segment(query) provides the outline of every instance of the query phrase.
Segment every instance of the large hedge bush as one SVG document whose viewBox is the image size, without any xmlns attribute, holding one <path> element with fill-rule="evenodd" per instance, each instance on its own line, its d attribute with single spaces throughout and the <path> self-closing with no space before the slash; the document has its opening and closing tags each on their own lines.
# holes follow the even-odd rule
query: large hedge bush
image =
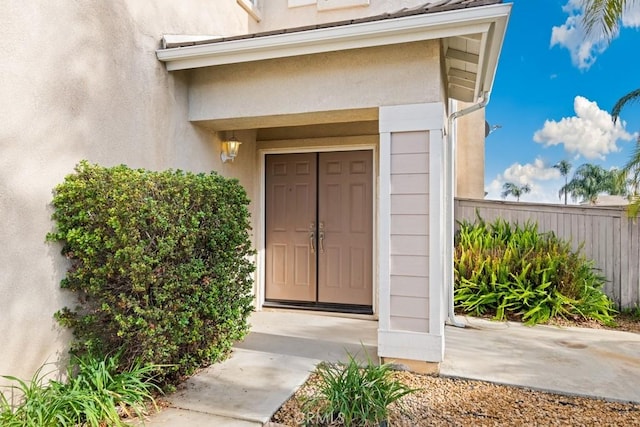
<svg viewBox="0 0 640 427">
<path fill-rule="evenodd" d="M 75 339 L 71 351 L 76 354 L 107 354 L 121 348 L 124 361 L 168 365 L 159 376 L 163 382 L 172 382 L 202 366 L 219 360 L 227 354 L 233 342 L 244 337 L 248 329 L 247 318 L 252 309 L 252 250 L 249 238 L 248 197 L 237 181 L 224 178 L 216 174 L 195 174 L 178 171 L 155 172 L 131 169 L 125 166 L 106 168 L 83 161 L 54 191 L 53 206 L 57 229 L 47 236 L 48 240 L 63 242 L 62 252 L 70 261 L 70 267 L 60 286 L 77 293 L 79 306 L 59 311 L 56 316 L 63 325 L 73 328 Z"/>
<path fill-rule="evenodd" d="M 602 291 L 605 279 L 594 267 L 593 261 L 587 260 L 580 250 L 574 251 L 569 243 L 556 237 L 554 233 L 539 233 L 535 223 L 528 222 L 523 225 L 509 223 L 500 219 L 489 225 L 479 218 L 475 223 L 463 222 L 459 224 L 454 255 L 455 287 L 454 301 L 459 309 L 475 315 L 493 314 L 498 321 L 514 316 L 529 324 L 543 323 L 554 317 L 578 319 L 593 319 L 606 324 L 613 324 L 613 303 Z"/>
</svg>

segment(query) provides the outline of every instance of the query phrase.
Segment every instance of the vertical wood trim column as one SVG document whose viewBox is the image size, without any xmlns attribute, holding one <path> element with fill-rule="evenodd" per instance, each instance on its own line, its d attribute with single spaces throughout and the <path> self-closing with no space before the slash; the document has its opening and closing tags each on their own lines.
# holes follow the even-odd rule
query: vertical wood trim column
<svg viewBox="0 0 640 427">
<path fill-rule="evenodd" d="M 444 336 L 444 323 L 447 310 L 448 281 L 449 277 L 446 270 L 448 256 L 453 253 L 449 249 L 447 224 L 453 221 L 453 210 L 446 209 L 446 191 L 453 189 L 446 186 L 446 174 L 451 165 L 446 164 L 444 141 L 442 130 L 431 130 L 430 135 L 430 148 L 429 167 L 430 175 L 429 186 L 430 203 L 429 216 L 429 227 L 431 231 L 429 245 L 430 252 L 429 265 L 430 276 L 429 283 L 429 303 L 430 307 L 429 330 L 431 334 Z M 441 352 L 444 357 L 444 345 Z M 448 216 L 452 218 L 447 222 Z"/>
<path fill-rule="evenodd" d="M 380 132 L 379 159 L 379 192 L 378 209 L 379 213 L 378 218 L 378 248 L 379 252 L 378 257 L 378 282 L 379 286 L 378 297 L 379 330 L 388 330 L 390 327 L 390 202 L 390 193 L 391 143 L 391 132 Z"/>
<path fill-rule="evenodd" d="M 444 174 L 443 146 L 444 106 L 441 102 L 379 107 L 380 151 L 379 218 L 378 226 L 379 236 L 379 313 L 378 352 L 381 357 L 437 362 L 443 361 L 444 352 L 444 322 L 443 315 L 446 311 L 444 293 L 445 288 L 443 269 L 447 243 L 444 239 L 444 218 L 454 212 L 445 212 L 444 199 Z M 423 193 L 428 197 L 428 243 L 429 257 L 425 260 L 427 273 L 425 278 L 413 278 L 413 283 L 421 281 L 427 289 L 419 289 L 428 295 L 428 299 L 409 296 L 393 297 L 394 293 L 398 291 L 394 285 L 391 263 L 392 210 L 391 202 L 392 192 L 391 182 L 392 174 L 392 146 L 395 133 L 411 132 L 426 133 L 428 140 L 428 184 Z M 420 322 L 409 325 L 394 323 L 395 329 L 392 325 L 392 300 L 403 305 L 410 304 L 412 309 L 428 313 L 424 320 L 424 325 L 420 326 Z M 425 303 L 429 306 L 420 308 L 420 304 Z M 410 330 L 419 325 L 420 330 Z"/>
</svg>

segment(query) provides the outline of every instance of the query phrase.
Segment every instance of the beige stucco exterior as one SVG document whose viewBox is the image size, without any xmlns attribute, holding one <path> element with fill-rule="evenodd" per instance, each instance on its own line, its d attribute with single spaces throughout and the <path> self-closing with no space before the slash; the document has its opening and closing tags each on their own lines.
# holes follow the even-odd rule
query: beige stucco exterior
<svg viewBox="0 0 640 427">
<path fill-rule="evenodd" d="M 291 27 L 293 22 L 297 26 L 341 21 L 347 19 L 355 19 L 398 11 L 404 8 L 410 8 L 425 4 L 424 0 L 311 0 L 299 1 L 283 0 L 262 0 L 262 20 L 252 24 L 252 30 L 263 31 Z M 303 4 L 296 7 L 289 7 L 296 4 Z M 353 6 L 349 7 L 341 7 L 349 4 Z"/>
<path fill-rule="evenodd" d="M 219 170 L 223 173 L 238 176 L 250 185 L 253 176 L 237 166 L 220 165 L 218 136 L 191 124 L 188 119 L 187 76 L 183 73 L 169 73 L 154 54 L 164 33 L 209 33 L 247 31 L 250 19 L 235 1 L 191 1 L 187 3 L 161 0 L 150 4 L 137 1 L 116 0 L 107 2 L 39 2 L 27 3 L 15 1 L 4 2 L 0 22 L 1 45 L 0 82 L 0 148 L 0 240 L 4 248 L 0 253 L 0 335 L 2 342 L 0 373 L 28 377 L 44 362 L 55 362 L 67 352 L 69 334 L 58 328 L 52 314 L 71 300 L 58 286 L 67 266 L 57 245 L 45 243 L 45 236 L 52 228 L 50 203 L 54 186 L 61 182 L 79 160 L 84 159 L 105 165 L 125 164 L 157 170 L 175 168 L 197 171 Z"/>
<path fill-rule="evenodd" d="M 380 344 L 387 357 L 437 361 L 443 356 L 445 305 L 445 265 L 439 245 L 446 239 L 444 216 L 447 211 L 442 177 L 446 160 L 442 149 L 448 140 L 446 125 L 449 109 L 444 46 L 438 38 L 296 55 L 171 71 L 157 56 L 163 34 L 223 35 L 228 36 L 374 15 L 423 4 L 424 0 L 321 0 L 260 0 L 254 14 L 248 13 L 248 0 L 195 0 L 180 3 L 158 0 L 151 5 L 132 0 L 117 0 L 101 4 L 26 4 L 10 1 L 0 17 L 2 93 L 0 111 L 2 117 L 0 171 L 0 240 L 6 249 L 0 254 L 0 334 L 3 338 L 0 373 L 28 377 L 44 362 L 59 362 L 67 352 L 70 334 L 57 326 L 52 313 L 66 305 L 73 305 L 72 297 L 58 288 L 67 266 L 57 245 L 44 242 L 52 228 L 50 203 L 53 190 L 82 158 L 107 166 L 121 164 L 155 170 L 172 168 L 199 172 L 214 170 L 226 176 L 238 178 L 251 198 L 253 240 L 258 250 L 255 294 L 258 308 L 263 299 L 261 254 L 263 235 L 264 155 L 268 153 L 365 147 L 374 150 L 375 175 L 374 256 L 375 271 L 374 318 L 380 319 Z M 476 115 L 461 117 L 455 125 L 465 140 L 457 146 L 457 163 L 464 166 L 464 176 L 458 178 L 458 195 L 476 194 L 484 168 L 468 166 L 480 158 L 478 142 L 485 125 Z M 232 134 L 244 143 L 233 164 L 220 161 L 220 142 Z M 406 230 L 413 220 L 417 227 Z"/>
<path fill-rule="evenodd" d="M 391 46 L 335 52 L 255 62 L 250 64 L 236 64 L 204 68 L 193 71 L 189 88 L 190 120 L 218 129 L 234 128 L 245 122 L 245 126 L 269 127 L 351 121 L 356 120 L 377 120 L 377 106 L 423 102 L 439 100 L 440 89 L 439 48 L 437 41 L 411 43 L 400 50 Z M 254 118 L 251 122 L 245 118 Z"/>
<path fill-rule="evenodd" d="M 455 196 L 463 198 L 484 199 L 485 194 L 484 177 L 485 151 L 485 110 L 482 109 L 459 118 L 456 123 L 457 133 L 455 152 L 456 186 Z M 470 105 L 466 103 L 461 103 L 460 108 L 466 108 Z"/>
</svg>

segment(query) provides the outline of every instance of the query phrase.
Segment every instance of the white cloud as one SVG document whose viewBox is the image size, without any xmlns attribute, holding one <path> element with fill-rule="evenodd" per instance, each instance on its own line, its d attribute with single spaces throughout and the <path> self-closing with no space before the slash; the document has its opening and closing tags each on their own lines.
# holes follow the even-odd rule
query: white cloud
<svg viewBox="0 0 640 427">
<path fill-rule="evenodd" d="M 622 26 L 625 27 L 636 28 L 640 28 L 640 3 L 636 2 L 629 2 L 626 8 L 625 13 L 622 18 Z"/>
<path fill-rule="evenodd" d="M 558 45 L 567 49 L 570 53 L 573 65 L 584 71 L 592 66 L 598 55 L 606 50 L 607 43 L 604 37 L 596 38 L 587 38 L 582 22 L 582 14 L 575 15 L 573 11 L 562 26 L 556 26 L 552 27 L 550 47 Z"/>
<path fill-rule="evenodd" d="M 519 200 L 524 201 L 546 203 L 559 203 L 558 192 L 561 187 L 564 183 L 561 179 L 561 175 L 557 169 L 546 165 L 542 159 L 538 158 L 532 163 L 522 164 L 518 163 L 514 163 L 490 182 L 486 189 L 487 193 L 486 199 L 500 200 L 503 186 L 505 182 L 510 182 L 520 185 L 528 184 L 531 188 L 531 192 L 523 195 Z M 509 200 L 513 200 L 510 196 Z"/>
<path fill-rule="evenodd" d="M 573 155 L 581 155 L 588 159 L 604 159 L 607 154 L 619 151 L 617 140 L 630 141 L 637 135 L 625 131 L 626 122 L 620 120 L 614 124 L 609 113 L 600 109 L 596 103 L 577 95 L 574 100 L 574 109 L 576 116 L 563 118 L 559 121 L 547 120 L 544 124 L 543 128 L 535 132 L 533 138 L 535 142 L 550 146 L 563 144 L 566 151 Z"/>
<path fill-rule="evenodd" d="M 550 47 L 558 45 L 569 50 L 573 64 L 581 70 L 586 70 L 590 68 L 596 60 L 598 55 L 604 52 L 608 46 L 608 43 L 603 35 L 587 37 L 585 30 L 582 24 L 583 12 L 581 0 L 569 0 L 562 10 L 569 15 L 564 24 L 552 27 Z M 629 2 L 623 15 L 622 20 L 622 27 L 629 27 L 636 28 L 640 27 L 640 2 Z"/>
<path fill-rule="evenodd" d="M 533 161 L 535 162 L 522 165 L 516 162 L 504 171 L 504 177 L 507 181 L 516 183 L 521 185 L 526 184 L 531 184 L 534 180 L 543 181 L 559 178 L 560 174 L 556 168 L 545 166 L 543 159 L 538 158 Z"/>
</svg>

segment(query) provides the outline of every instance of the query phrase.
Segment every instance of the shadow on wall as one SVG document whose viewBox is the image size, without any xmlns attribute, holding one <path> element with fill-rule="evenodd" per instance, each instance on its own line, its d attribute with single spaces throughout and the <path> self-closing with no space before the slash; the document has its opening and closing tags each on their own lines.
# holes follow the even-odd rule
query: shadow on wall
<svg viewBox="0 0 640 427">
<path fill-rule="evenodd" d="M 81 159 L 109 166 L 125 163 L 132 167 L 155 169 L 177 168 L 207 170 L 211 162 L 202 152 L 215 154 L 210 138 L 188 121 L 186 84 L 187 73 L 169 73 L 154 54 L 163 32 L 199 33 L 220 23 L 225 10 L 238 9 L 238 19 L 246 19 L 246 14 L 233 2 L 193 1 L 190 7 L 162 0 L 149 7 L 128 0 L 120 2 L 78 2 L 63 8 L 47 2 L 31 8 L 12 1 L 5 5 L 0 21 L 3 32 L 3 95 L 0 100 L 2 154 L 0 161 L 0 238 L 5 250 L 0 252 L 0 312 L 3 316 L 0 333 L 3 338 L 0 373 L 28 377 L 46 361 L 64 363 L 70 332 L 59 329 L 52 315 L 60 308 L 73 302 L 73 296 L 60 290 L 59 284 L 68 266 L 57 245 L 45 243 L 45 235 L 52 230 L 50 205 L 53 187 L 64 179 Z"/>
</svg>

